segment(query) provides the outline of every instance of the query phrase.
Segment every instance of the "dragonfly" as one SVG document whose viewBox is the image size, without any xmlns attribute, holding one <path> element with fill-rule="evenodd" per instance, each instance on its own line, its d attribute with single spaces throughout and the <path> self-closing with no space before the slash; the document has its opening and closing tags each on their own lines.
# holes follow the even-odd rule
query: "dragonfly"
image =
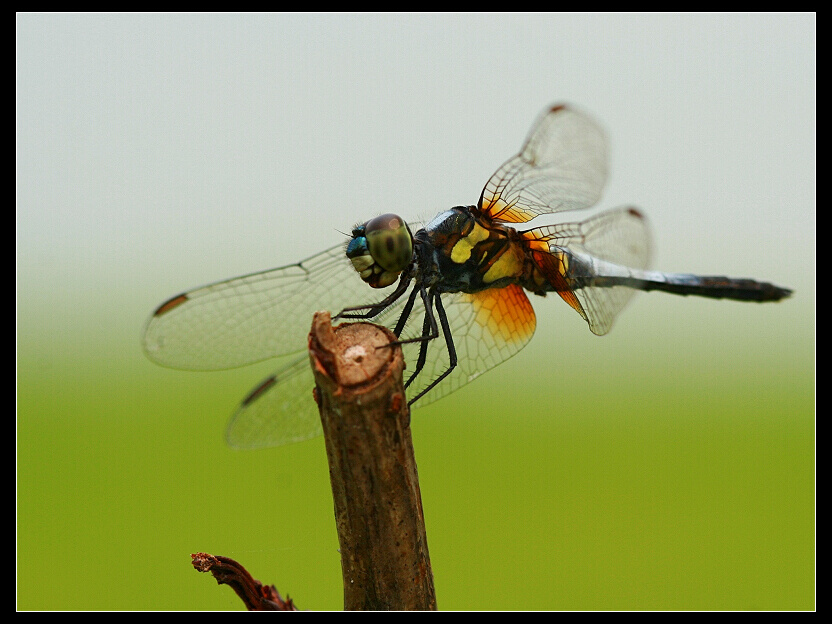
<svg viewBox="0 0 832 624">
<path fill-rule="evenodd" d="M 155 309 L 144 332 L 144 350 L 149 358 L 162 366 L 192 370 L 222 370 L 277 358 L 277 371 L 258 384 L 242 401 L 227 427 L 226 440 L 234 448 L 261 448 L 305 440 L 321 433 L 305 339 L 315 310 L 341 310 L 334 320 L 371 319 L 392 329 L 402 345 L 409 375 L 406 383 L 411 404 L 425 405 L 453 392 L 516 354 L 531 340 L 537 321 L 527 292 L 541 297 L 554 292 L 584 319 L 594 334 L 603 336 L 637 290 L 758 302 L 778 301 L 791 295 L 791 290 L 755 280 L 649 271 L 651 243 L 647 220 L 639 209 L 627 206 L 602 212 L 582 221 L 517 229 L 541 215 L 591 208 L 599 201 L 608 171 L 607 142 L 603 130 L 589 116 L 568 105 L 554 105 L 540 115 L 519 152 L 503 164 L 486 183 L 476 205 L 454 207 L 440 213 L 421 228 L 387 213 L 355 227 L 349 240 L 294 264 L 218 282 L 175 296 Z"/>
</svg>

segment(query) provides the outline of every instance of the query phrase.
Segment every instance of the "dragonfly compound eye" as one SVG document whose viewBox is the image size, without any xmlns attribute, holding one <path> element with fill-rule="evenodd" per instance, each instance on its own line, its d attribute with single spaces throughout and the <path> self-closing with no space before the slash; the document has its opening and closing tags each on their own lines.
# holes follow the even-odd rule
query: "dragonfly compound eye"
<svg viewBox="0 0 832 624">
<path fill-rule="evenodd" d="M 406 223 L 398 216 L 391 214 L 384 214 L 354 229 L 352 238 L 347 245 L 346 254 L 363 281 L 375 288 L 383 288 L 394 283 L 402 272 L 412 262 L 413 250 L 412 235 Z"/>
<path fill-rule="evenodd" d="M 384 214 L 367 222 L 365 226 L 365 235 L 369 251 L 374 261 L 387 272 L 397 274 L 404 270 L 412 260 L 413 248 L 412 236 L 406 223 L 399 216 L 392 214 Z"/>
</svg>

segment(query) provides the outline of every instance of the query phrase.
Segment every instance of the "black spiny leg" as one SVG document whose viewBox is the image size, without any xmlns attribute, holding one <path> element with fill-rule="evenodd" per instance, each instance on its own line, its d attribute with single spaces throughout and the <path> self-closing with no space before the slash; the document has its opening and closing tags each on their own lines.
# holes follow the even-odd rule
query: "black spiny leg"
<svg viewBox="0 0 832 624">
<path fill-rule="evenodd" d="M 409 387 L 426 365 L 429 342 L 439 337 L 439 330 L 433 310 L 435 305 L 449 354 L 449 367 L 407 404 L 411 405 L 426 394 L 452 372 L 457 365 L 458 360 L 448 319 L 441 301 L 441 295 L 433 291 L 429 294 L 424 285 L 420 283 L 412 289 L 394 330 L 395 336 L 400 336 L 412 311 L 418 293 L 424 302 L 425 314 L 421 336 L 411 339 L 401 340 L 391 344 L 421 343 L 416 368 L 405 384 L 405 388 Z M 373 318 L 398 300 L 405 293 L 413 277 L 403 277 L 394 291 L 379 303 L 345 308 L 332 320 L 345 319 L 366 319 Z"/>
<path fill-rule="evenodd" d="M 407 403 L 411 405 L 431 390 L 446 377 L 448 376 L 457 365 L 457 356 L 448 320 L 443 306 L 441 302 L 441 295 L 437 292 L 431 299 L 431 306 L 435 303 L 449 355 L 449 367 L 416 396 Z M 424 364 L 428 342 L 426 339 L 420 351 L 420 362 L 421 366 L 417 365 L 417 370 L 414 374 L 408 381 L 409 384 Z M 431 310 L 426 304 L 426 323 L 428 315 L 436 333 L 436 323 Z"/>
<path fill-rule="evenodd" d="M 398 337 L 400 337 L 406 323 L 409 318 L 415 303 L 415 299 L 420 290 L 420 288 L 415 285 L 403 309 L 393 333 Z"/>
<path fill-rule="evenodd" d="M 423 368 L 426 361 L 427 349 L 429 341 L 438 337 L 438 329 L 431 310 L 432 305 L 423 285 L 418 285 L 413 288 L 403 309 L 394 331 L 396 337 L 400 336 L 415 304 L 416 295 L 421 294 L 426 310 L 421 335 L 417 338 L 396 341 L 387 346 L 421 342 L 420 351 L 416 367 L 405 384 L 405 389 L 409 386 Z"/>
<path fill-rule="evenodd" d="M 435 321 L 429 307 L 426 306 L 426 312 L 424 317 L 421 337 L 413 340 L 417 340 L 421 342 L 416 368 L 405 383 L 405 389 L 407 389 L 421 371 L 426 363 L 427 350 L 429 342 L 432 338 L 438 337 L 438 331 L 435 327 Z M 434 336 L 430 335 L 431 325 L 434 325 Z"/>
<path fill-rule="evenodd" d="M 433 291 L 429 294 L 423 284 L 418 284 L 412 292 L 404 309 L 396 328 L 396 334 L 400 334 L 415 302 L 415 296 L 418 290 L 424 304 L 425 314 L 421 335 L 416 338 L 401 340 L 392 344 L 406 344 L 420 342 L 420 351 L 415 370 L 410 376 L 405 384 L 405 389 L 409 386 L 422 370 L 426 362 L 428 342 L 438 337 L 438 329 L 433 312 L 433 302 L 435 295 Z"/>
<path fill-rule="evenodd" d="M 339 319 L 366 319 L 373 318 L 400 298 L 402 294 L 406 291 L 412 278 L 403 276 L 395 290 L 383 300 L 378 303 L 345 308 L 331 320 L 335 321 Z M 366 310 L 368 312 L 358 313 L 359 310 Z"/>
</svg>

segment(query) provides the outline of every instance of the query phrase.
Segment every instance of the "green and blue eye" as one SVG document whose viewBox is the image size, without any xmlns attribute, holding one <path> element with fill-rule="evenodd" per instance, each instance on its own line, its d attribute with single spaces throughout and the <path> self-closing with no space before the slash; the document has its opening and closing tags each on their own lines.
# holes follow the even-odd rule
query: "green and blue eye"
<svg viewBox="0 0 832 624">
<path fill-rule="evenodd" d="M 394 283 L 403 270 L 411 263 L 413 255 L 413 244 L 412 235 L 406 223 L 399 216 L 392 214 L 384 214 L 369 221 L 353 230 L 352 239 L 348 244 L 346 254 L 363 280 L 375 288 L 382 288 Z"/>
</svg>

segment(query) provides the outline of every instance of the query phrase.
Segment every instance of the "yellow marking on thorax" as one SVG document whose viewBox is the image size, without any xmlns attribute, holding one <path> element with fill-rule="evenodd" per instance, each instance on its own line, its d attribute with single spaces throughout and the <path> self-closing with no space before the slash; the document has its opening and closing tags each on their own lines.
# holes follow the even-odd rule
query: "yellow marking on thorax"
<svg viewBox="0 0 832 624">
<path fill-rule="evenodd" d="M 489 231 L 478 224 L 475 223 L 471 232 L 466 236 L 460 238 L 451 251 L 450 257 L 453 262 L 459 264 L 465 263 L 470 257 L 473 249 L 475 245 L 489 237 Z"/>
<path fill-rule="evenodd" d="M 521 275 L 524 267 L 524 255 L 519 245 L 513 244 L 509 244 L 501 255 L 494 262 L 483 277 L 483 283 L 491 283 L 500 279 L 507 277 L 515 278 Z"/>
</svg>

